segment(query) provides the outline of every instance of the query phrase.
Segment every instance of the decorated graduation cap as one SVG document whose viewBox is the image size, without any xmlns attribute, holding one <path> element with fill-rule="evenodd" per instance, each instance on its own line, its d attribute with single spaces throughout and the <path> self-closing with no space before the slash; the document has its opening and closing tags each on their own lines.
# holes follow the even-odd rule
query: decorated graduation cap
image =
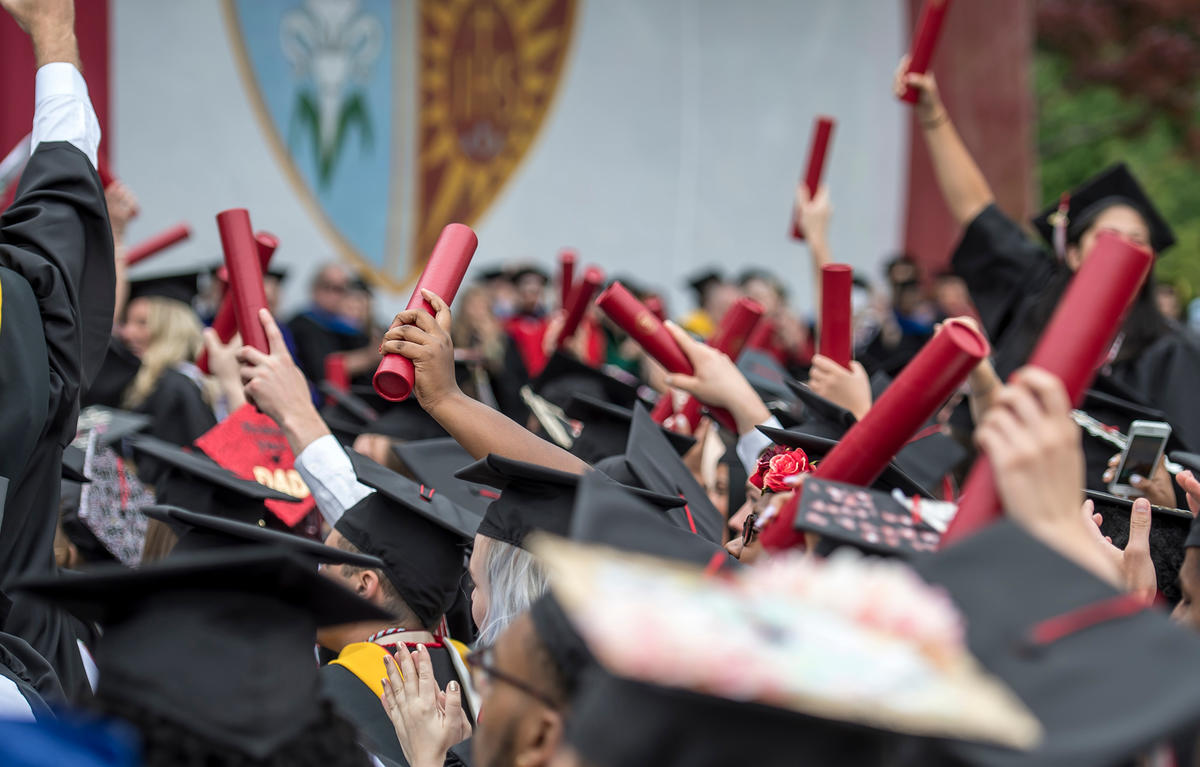
<svg viewBox="0 0 1200 767">
<path fill-rule="evenodd" d="M 456 479 L 456 472 L 474 463 L 475 459 L 452 437 L 415 441 L 394 445 L 393 450 L 417 482 L 436 491 L 465 509 L 482 518 L 490 504 L 499 497 L 499 492 L 487 485 Z"/>
<path fill-rule="evenodd" d="M 901 563 L 844 552 L 826 560 L 792 554 L 715 579 L 700 567 L 543 537 L 533 548 L 547 570 L 551 592 L 608 677 L 585 677 L 569 718 L 567 737 L 586 763 L 598 765 L 660 764 L 684 766 L 742 764 L 884 764 L 906 737 L 965 737 L 1015 748 L 1029 748 L 1041 735 L 1039 724 L 998 680 L 982 671 L 964 644 L 960 615 L 939 590 L 924 583 Z"/>
<path fill-rule="evenodd" d="M 806 478 L 793 525 L 795 529 L 819 535 L 821 539 L 815 550 L 818 554 L 825 555 L 842 545 L 848 545 L 867 553 L 910 558 L 935 552 L 945 529 L 956 510 L 954 503 L 903 496 L 810 476 Z"/>
<path fill-rule="evenodd" d="M 893 465 L 922 488 L 937 487 L 941 480 L 968 457 L 967 451 L 955 440 L 932 428 L 932 424 L 927 430 L 904 446 L 893 459 Z M 805 384 L 790 379 L 787 384 L 805 408 L 807 417 L 796 430 L 815 436 L 837 441 L 858 421 L 849 410 L 817 394 Z M 873 397 L 877 399 L 890 380 L 887 376 L 881 376 L 872 379 Z"/>
<path fill-rule="evenodd" d="M 107 447 L 141 431 L 150 424 L 151 419 L 148 415 L 97 405 L 92 405 L 81 410 L 77 425 L 78 432 L 98 432 L 98 446 Z"/>
<path fill-rule="evenodd" d="M 942 585 L 965 615 L 968 646 L 982 663 L 1011 687 L 1043 724 L 1046 738 L 1031 753 L 1021 754 L 975 745 L 951 743 L 945 747 L 964 763 L 976 765 L 1113 765 L 1123 763 L 1160 741 L 1200 721 L 1200 636 L 1172 624 L 1163 612 L 1141 606 L 1133 595 L 1121 593 L 1064 558 L 1010 521 L 1003 521 L 916 563 L 917 570 L 930 582 Z"/>
<path fill-rule="evenodd" d="M 1056 225 L 1060 230 L 1065 227 L 1065 242 L 1076 242 L 1102 212 L 1115 205 L 1126 205 L 1136 210 L 1146 222 L 1150 235 L 1150 244 L 1156 254 L 1161 254 L 1175 244 L 1175 237 L 1169 225 L 1156 208 L 1142 187 L 1123 162 L 1110 167 L 1079 185 L 1057 204 L 1048 208 L 1032 221 L 1045 241 L 1057 249 L 1055 238 Z"/>
<path fill-rule="evenodd" d="M 174 274 L 139 278 L 130 280 L 128 301 L 132 301 L 138 298 L 151 298 L 155 297 L 171 299 L 190 305 L 199 292 L 199 279 L 204 272 L 193 271 Z"/>
<path fill-rule="evenodd" d="M 538 530 L 566 537 L 569 533 L 580 475 L 549 468 L 492 454 L 455 474 L 460 479 L 490 486 L 500 490 L 500 497 L 490 504 L 477 531 L 481 535 L 519 547 L 525 547 L 526 539 L 531 532 Z M 628 490 L 661 510 L 676 509 L 684 505 L 683 499 L 634 488 Z"/>
<path fill-rule="evenodd" d="M 661 509 L 631 493 L 627 488 L 593 473 L 580 478 L 568 535 L 572 540 L 681 561 L 701 566 L 711 566 L 715 558 L 720 567 L 735 568 L 741 566 L 720 545 L 680 527 L 664 518 Z"/>
<path fill-rule="evenodd" d="M 144 515 L 167 524 L 180 537 L 170 556 L 177 557 L 196 552 L 216 549 L 249 546 L 274 546 L 291 552 L 318 563 L 341 564 L 370 568 L 383 568 L 383 562 L 374 556 L 345 551 L 289 533 L 264 528 L 219 517 L 201 514 L 177 507 L 162 505 L 152 505 L 139 509 Z"/>
<path fill-rule="evenodd" d="M 641 404 L 635 406 L 625 454 L 625 461 L 629 470 L 638 480 L 637 485 L 653 492 L 685 499 L 686 504 L 683 508 L 669 511 L 667 515 L 672 522 L 713 542 L 720 542 L 723 538 L 725 519 L 712 503 L 705 490 L 672 447 L 668 439 Z"/>
<path fill-rule="evenodd" d="M 156 487 L 156 497 L 160 503 L 185 507 L 196 512 L 256 525 L 263 523 L 266 507 L 262 504 L 264 500 L 299 501 L 292 496 L 275 490 L 255 481 L 240 478 L 201 453 L 186 451 L 162 440 L 146 435 L 141 435 L 129 440 L 135 454 L 151 457 L 165 466 L 167 471 Z"/>
<path fill-rule="evenodd" d="M 822 458 L 837 444 L 836 440 L 817 436 L 798 430 L 787 430 L 759 425 L 758 430 L 778 445 L 804 450 L 810 461 L 816 462 Z M 872 487 L 889 491 L 894 488 L 909 496 L 935 497 L 892 462 L 884 470 Z"/>
<path fill-rule="evenodd" d="M 377 490 L 346 511 L 334 525 L 335 530 L 360 551 L 377 557 L 383 561 L 382 571 L 423 626 L 430 627 L 441 618 L 454 602 L 464 571 L 464 545 L 473 535 L 473 527 L 478 525 L 477 517 L 429 488 L 424 493 L 419 485 L 351 451 L 347 451 L 359 480 Z"/>
<path fill-rule="evenodd" d="M 623 453 L 626 449 L 635 410 L 616 405 L 584 394 L 573 394 L 565 409 L 567 417 L 583 422 L 583 430 L 571 446 L 571 452 L 585 462 L 593 464 L 604 458 Z M 664 434 L 676 454 L 683 455 L 695 445 L 695 439 L 663 429 Z"/>
<path fill-rule="evenodd" d="M 319 720 L 319 672 L 312 653 L 317 626 L 390 619 L 389 615 L 318 572 L 305 560 L 280 549 L 252 546 L 182 556 L 136 570 L 102 567 L 81 576 L 30 578 L 14 588 L 58 605 L 84 620 L 100 622 L 105 628 L 95 656 L 100 673 L 97 697 L 139 707 L 210 740 L 261 760 Z"/>
<path fill-rule="evenodd" d="M 637 390 L 635 386 L 582 363 L 575 357 L 557 350 L 550 358 L 545 367 L 530 385 L 533 391 L 559 407 L 566 407 L 572 395 L 583 394 L 630 409 L 638 400 Z"/>
</svg>

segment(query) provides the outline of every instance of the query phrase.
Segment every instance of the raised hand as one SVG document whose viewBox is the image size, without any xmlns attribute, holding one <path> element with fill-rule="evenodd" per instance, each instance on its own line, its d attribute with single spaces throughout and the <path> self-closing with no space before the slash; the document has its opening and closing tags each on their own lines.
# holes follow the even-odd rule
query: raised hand
<svg viewBox="0 0 1200 767">
<path fill-rule="evenodd" d="M 693 339 L 684 331 L 669 320 L 665 325 L 693 366 L 693 375 L 669 374 L 665 377 L 666 385 L 689 393 L 708 406 L 722 408 L 729 411 L 736 421 L 739 434 L 743 434 L 769 419 L 770 415 L 760 398 L 728 355 Z"/>
<path fill-rule="evenodd" d="M 829 358 L 818 354 L 813 357 L 808 385 L 817 394 L 849 411 L 859 420 L 866 414 L 873 402 L 869 379 L 864 368 L 856 361 L 851 361 L 849 371 Z"/>
<path fill-rule="evenodd" d="M 448 396 L 460 394 L 454 373 L 454 350 L 451 334 L 452 319 L 449 307 L 440 297 L 428 290 L 422 289 L 422 296 L 435 311 L 433 315 L 423 309 L 405 310 L 396 315 L 392 325 L 385 335 L 381 350 L 384 354 L 399 354 L 413 361 L 416 374 L 414 392 L 420 405 L 428 412 Z"/>
<path fill-rule="evenodd" d="M 457 682 L 451 681 L 444 692 L 438 689 L 429 652 L 423 644 L 414 652 L 401 651 L 385 660 L 388 676 L 383 681 L 383 705 L 393 725 L 405 756 L 412 767 L 440 767 L 449 748 L 470 736 L 471 728 L 461 704 L 461 690 Z"/>
<path fill-rule="evenodd" d="M 1176 475 L 1176 482 L 1181 489 L 1185 492 L 1187 500 L 1187 504 L 1194 517 L 1200 514 L 1200 480 L 1196 479 L 1191 470 L 1185 470 Z"/>
<path fill-rule="evenodd" d="M 1142 498 L 1135 501 L 1131 510 L 1129 539 L 1124 550 L 1117 548 L 1108 536 L 1103 536 L 1100 530 L 1103 520 L 1102 515 L 1094 512 L 1094 504 L 1090 499 L 1085 501 L 1082 508 L 1082 515 L 1093 522 L 1094 540 L 1097 546 L 1121 572 L 1126 590 L 1140 597 L 1147 604 L 1152 603 L 1157 594 L 1157 583 L 1155 567 L 1151 557 L 1149 540 L 1152 515 L 1149 501 Z"/>
<path fill-rule="evenodd" d="M 939 119 L 944 110 L 935 78 L 933 74 L 929 72 L 923 74 L 909 73 L 908 68 L 910 56 L 906 54 L 901 60 L 895 72 L 893 82 L 893 92 L 897 98 L 901 98 L 910 86 L 918 92 L 919 96 L 915 109 L 919 120 L 924 123 Z"/>
<path fill-rule="evenodd" d="M 7 11 L 24 31 L 30 35 L 35 53 L 36 63 L 39 68 L 48 63 L 61 61 L 73 64 L 81 69 L 74 30 L 75 12 L 73 0 L 0 0 L 0 7 Z"/>
<path fill-rule="evenodd" d="M 1135 474 L 1130 477 L 1129 485 L 1133 487 L 1142 497 L 1147 499 L 1151 504 L 1170 508 L 1175 506 L 1176 499 L 1172 484 L 1171 476 L 1165 466 L 1165 459 L 1160 459 L 1151 477 L 1145 477 Z M 1112 482 L 1119 464 L 1121 455 L 1117 454 L 1109 459 L 1107 468 L 1102 477 L 1103 482 Z"/>
<path fill-rule="evenodd" d="M 795 213 L 809 246 L 828 261 L 827 247 L 829 226 L 833 211 L 828 188 L 824 183 L 811 198 L 805 183 L 797 184 L 795 196 Z M 817 268 L 823 264 L 816 264 Z"/>
<path fill-rule="evenodd" d="M 123 243 L 125 230 L 128 223 L 136 217 L 140 211 L 137 198 L 128 186 L 119 181 L 115 181 L 105 189 L 105 196 L 114 243 Z"/>
</svg>

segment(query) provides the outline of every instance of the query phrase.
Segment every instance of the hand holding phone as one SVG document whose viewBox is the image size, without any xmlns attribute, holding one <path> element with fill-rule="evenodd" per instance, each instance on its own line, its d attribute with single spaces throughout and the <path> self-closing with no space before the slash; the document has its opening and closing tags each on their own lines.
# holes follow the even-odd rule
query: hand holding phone
<svg viewBox="0 0 1200 767">
<path fill-rule="evenodd" d="M 1164 422 L 1138 420 L 1131 424 L 1126 447 L 1120 457 L 1113 480 L 1108 487 L 1111 494 L 1127 497 L 1142 494 L 1141 490 L 1133 486 L 1131 478 L 1135 475 L 1148 479 L 1152 477 L 1161 459 L 1168 439 L 1171 433 L 1171 426 Z"/>
</svg>

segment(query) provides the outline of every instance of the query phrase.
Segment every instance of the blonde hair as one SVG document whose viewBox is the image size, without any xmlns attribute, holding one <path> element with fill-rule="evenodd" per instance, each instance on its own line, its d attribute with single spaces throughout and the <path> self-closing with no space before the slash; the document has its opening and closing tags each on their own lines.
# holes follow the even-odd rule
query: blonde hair
<svg viewBox="0 0 1200 767">
<path fill-rule="evenodd" d="M 150 329 L 150 339 L 141 359 L 141 368 L 125 391 L 121 405 L 128 409 L 133 409 L 143 404 L 153 391 L 165 371 L 182 363 L 194 361 L 203 347 L 202 326 L 194 313 L 186 304 L 174 299 L 153 296 L 134 299 L 145 301 L 148 306 L 148 325 Z M 211 387 L 201 387 L 206 402 L 212 403 Z"/>
</svg>

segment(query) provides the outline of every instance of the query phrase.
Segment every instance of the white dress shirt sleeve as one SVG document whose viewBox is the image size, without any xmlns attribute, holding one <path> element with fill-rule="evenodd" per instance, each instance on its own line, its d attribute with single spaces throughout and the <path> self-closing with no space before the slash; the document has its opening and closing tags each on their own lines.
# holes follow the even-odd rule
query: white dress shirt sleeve
<svg viewBox="0 0 1200 767">
<path fill-rule="evenodd" d="M 327 434 L 309 444 L 295 459 L 294 466 L 314 497 L 318 509 L 327 523 L 332 527 L 346 511 L 375 491 L 358 482 L 351 461 L 334 436 Z"/>
<path fill-rule="evenodd" d="M 748 476 L 753 475 L 757 465 L 757 460 L 762 451 L 773 443 L 769 438 L 755 428 L 739 436 L 736 446 L 736 452 L 743 465 Z M 781 424 L 775 416 L 771 417 L 761 425 L 772 428 L 782 428 Z"/>
<path fill-rule="evenodd" d="M 88 95 L 87 85 L 79 71 L 74 65 L 64 62 L 53 62 L 38 68 L 35 81 L 35 107 L 30 152 L 35 151 L 41 142 L 66 141 L 81 150 L 96 168 L 98 161 L 98 149 L 101 138 L 100 126 Z"/>
</svg>

